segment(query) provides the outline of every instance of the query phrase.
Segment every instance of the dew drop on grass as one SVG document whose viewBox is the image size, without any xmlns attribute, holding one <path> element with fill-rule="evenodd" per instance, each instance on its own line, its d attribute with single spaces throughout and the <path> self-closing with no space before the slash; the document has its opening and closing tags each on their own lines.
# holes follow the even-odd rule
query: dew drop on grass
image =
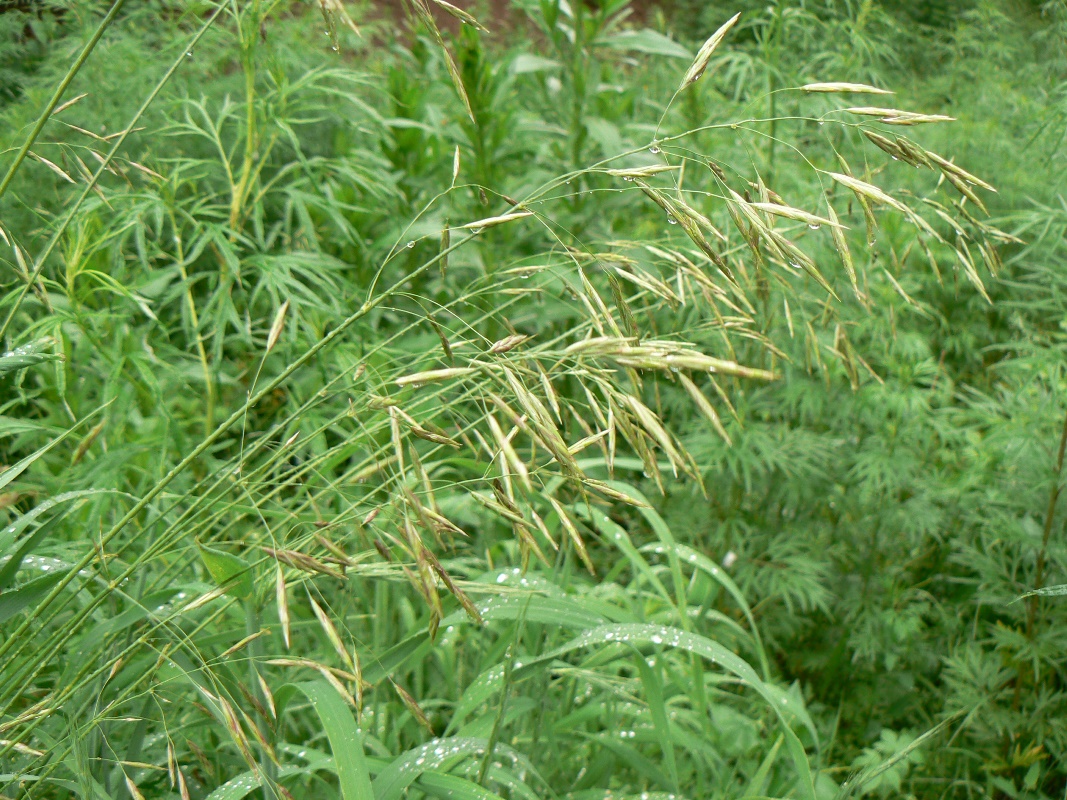
<svg viewBox="0 0 1067 800">
<path fill-rule="evenodd" d="M 649 152 L 654 155 L 658 155 L 661 151 L 660 147 L 654 144 L 649 147 Z"/>
<path fill-rule="evenodd" d="M 821 224 L 817 223 L 811 223 L 808 227 L 812 230 L 818 230 L 821 228 Z"/>
<path fill-rule="evenodd" d="M 677 222 L 676 218 L 672 215 L 668 214 L 667 219 L 668 224 L 673 225 L 677 224 Z"/>
<path fill-rule="evenodd" d="M 413 241 L 408 241 L 406 245 L 407 249 L 411 249 L 415 247 L 415 242 Z M 335 50 L 338 48 L 334 48 Z"/>
</svg>

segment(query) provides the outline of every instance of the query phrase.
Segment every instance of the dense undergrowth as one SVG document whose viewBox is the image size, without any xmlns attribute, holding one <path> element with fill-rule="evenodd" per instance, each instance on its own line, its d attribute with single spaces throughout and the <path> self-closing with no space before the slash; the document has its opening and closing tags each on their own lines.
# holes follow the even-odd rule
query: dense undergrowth
<svg viewBox="0 0 1067 800">
<path fill-rule="evenodd" d="M 1067 789 L 1067 606 L 1054 588 L 1067 582 L 1062 478 L 1065 404 L 1067 11 L 1061 2 L 676 2 L 629 16 L 629 3 L 516 0 L 498 29 L 491 9 L 414 1 L 393 17 L 377 8 L 279 3 L 129 3 L 6 9 L 0 80 L 7 178 L 0 182 L 0 516 L 0 795 L 5 797 L 402 798 L 1061 797 Z M 108 26 L 35 137 L 37 118 L 104 19 Z"/>
</svg>

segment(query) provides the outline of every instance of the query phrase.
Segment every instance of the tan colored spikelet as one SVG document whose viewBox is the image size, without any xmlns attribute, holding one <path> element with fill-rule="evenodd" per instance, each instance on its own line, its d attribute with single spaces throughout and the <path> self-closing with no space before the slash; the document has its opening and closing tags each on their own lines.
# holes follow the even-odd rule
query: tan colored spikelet
<svg viewBox="0 0 1067 800">
<path fill-rule="evenodd" d="M 645 178 L 666 172 L 678 171 L 681 167 L 659 164 L 635 168 L 617 169 L 609 169 L 605 171 L 607 175 L 614 177 L 619 177 L 625 180 L 632 180 L 638 178 Z"/>
<path fill-rule="evenodd" d="M 266 628 L 246 636 L 219 655 L 219 659 L 224 659 L 228 657 L 246 646 L 251 642 L 270 632 Z"/>
<path fill-rule="evenodd" d="M 926 151 L 929 158 L 939 165 L 943 172 L 954 174 L 961 179 L 967 182 L 993 192 L 998 192 L 992 185 L 968 172 L 952 162 L 947 160 L 933 152 Z"/>
<path fill-rule="evenodd" d="M 353 650 L 354 677 L 353 684 L 354 696 L 357 706 L 357 713 L 362 713 L 364 701 L 364 691 L 371 686 L 363 679 L 363 675 L 361 663 L 358 653 Z"/>
<path fill-rule="evenodd" d="M 480 625 L 484 624 L 484 619 L 475 605 L 444 568 L 432 552 L 426 550 L 426 555 L 433 569 L 449 591 L 457 600 L 474 622 Z"/>
<path fill-rule="evenodd" d="M 699 80 L 704 73 L 714 52 L 730 30 L 736 23 L 741 15 L 739 11 L 711 35 L 700 48 L 692 64 L 685 74 L 678 91 L 682 90 Z"/>
<path fill-rule="evenodd" d="M 556 418 L 557 422 L 562 423 L 562 419 L 559 402 L 555 390 L 547 373 L 539 367 L 538 369 L 540 381 L 547 400 Z"/>
<path fill-rule="evenodd" d="M 356 36 L 361 36 L 361 32 L 346 10 L 341 0 L 319 0 L 320 9 L 327 21 L 328 25 L 332 27 L 335 16 L 341 20 L 345 26 L 349 28 Z"/>
<path fill-rule="evenodd" d="M 394 456 L 398 471 L 401 477 L 405 477 L 406 469 L 403 452 L 403 440 L 401 434 L 399 422 L 400 416 L 396 407 L 389 407 L 391 441 L 394 449 Z"/>
<path fill-rule="evenodd" d="M 975 287 L 986 301 L 991 304 L 992 302 L 976 269 L 968 247 L 965 241 L 961 239 L 955 251 L 964 268 L 964 273 L 968 279 Z"/>
<path fill-rule="evenodd" d="M 278 550 L 265 546 L 260 548 L 281 564 L 285 564 L 305 572 L 321 574 L 340 579 L 345 578 L 344 574 L 313 557 L 297 551 L 287 550 Z M 284 579 L 280 589 L 276 579 L 276 593 L 284 590 Z"/>
<path fill-rule="evenodd" d="M 536 511 L 531 508 L 529 510 L 530 517 L 533 521 L 535 526 L 542 535 L 549 543 L 552 547 L 554 551 L 558 551 L 558 545 L 547 528 L 542 518 L 538 515 Z"/>
<path fill-rule="evenodd" d="M 167 770 L 171 789 L 175 788 L 176 782 L 177 764 L 173 744 L 168 735 L 167 746 Z"/>
<path fill-rule="evenodd" d="M 526 211 L 520 211 L 482 219 L 460 226 L 461 228 L 470 230 L 476 232 L 489 228 L 527 217 L 532 216 L 534 212 Z"/>
<path fill-rule="evenodd" d="M 177 770 L 177 781 L 181 800 L 191 800 L 191 796 L 184 776 L 180 768 Z"/>
<path fill-rule="evenodd" d="M 467 12 L 460 8 L 444 0 L 430 0 L 449 14 L 462 22 L 471 26 L 485 33 L 489 33 L 488 29 L 483 26 L 477 19 Z"/>
<path fill-rule="evenodd" d="M 495 354 L 501 354 L 509 351 L 528 341 L 531 337 L 527 335 L 515 334 L 504 338 L 494 343 L 490 348 L 489 352 Z"/>
<path fill-rule="evenodd" d="M 28 153 L 32 158 L 45 165 L 50 170 L 66 181 L 72 184 L 76 184 L 77 182 L 61 168 L 53 162 L 31 151 Z"/>
<path fill-rule="evenodd" d="M 591 479 L 587 479 L 582 482 L 584 486 L 597 492 L 609 498 L 626 504 L 634 507 L 643 508 L 649 508 L 648 504 L 630 495 L 620 491 L 601 481 Z"/>
<path fill-rule="evenodd" d="M 765 203 L 759 202 L 750 204 L 751 207 L 769 214 L 806 223 L 810 226 L 820 227 L 824 225 L 831 227 L 842 227 L 839 222 L 824 218 L 796 208 L 776 203 Z"/>
<path fill-rule="evenodd" d="M 593 564 L 589 556 L 584 542 L 577 528 L 561 504 L 554 497 L 547 497 L 547 499 L 560 520 L 561 525 L 574 546 L 579 558 L 591 575 L 595 576 L 596 572 Z"/>
<path fill-rule="evenodd" d="M 209 591 L 192 600 L 175 613 L 181 614 L 188 613 L 201 607 L 225 595 L 227 591 L 224 587 L 220 587 Z"/>
<path fill-rule="evenodd" d="M 982 201 L 966 182 L 956 174 L 950 171 L 943 170 L 942 174 L 961 194 L 974 203 L 984 212 L 988 213 L 987 209 Z"/>
<path fill-rule="evenodd" d="M 680 304 L 680 298 L 670 286 L 663 281 L 643 271 L 636 269 L 632 272 L 620 267 L 614 268 L 618 275 L 637 286 L 645 289 L 655 295 L 660 297 L 673 305 Z"/>
<path fill-rule="evenodd" d="M 317 671 L 326 670 L 332 673 L 337 677 L 343 680 L 353 681 L 356 677 L 355 673 L 326 665 L 304 658 L 276 658 L 274 659 L 267 659 L 264 663 L 274 666 L 279 666 L 297 668 L 305 668 Z"/>
<path fill-rule="evenodd" d="M 813 83 L 807 84 L 801 87 L 802 90 L 809 93 L 856 93 L 886 95 L 891 95 L 895 92 L 864 84 L 841 82 L 826 82 L 824 83 Z"/>
<path fill-rule="evenodd" d="M 390 682 L 402 702 L 417 722 L 429 732 L 431 736 L 435 734 L 432 725 L 422 709 L 411 695 L 391 678 Z"/>
<path fill-rule="evenodd" d="M 440 325 L 432 315 L 427 315 L 426 319 L 438 337 L 446 358 L 450 364 L 454 363 L 454 355 L 448 339 Z"/>
<path fill-rule="evenodd" d="M 425 25 L 439 47 L 454 88 L 472 122 L 476 122 L 472 107 L 459 70 L 433 17 L 425 0 L 409 0 L 409 3 L 419 18 Z"/>
<path fill-rule="evenodd" d="M 431 370 L 412 374 L 396 379 L 395 383 L 399 386 L 420 386 L 424 384 L 448 380 L 453 378 L 464 377 L 478 372 L 475 368 L 467 367 L 455 367 L 435 370 Z"/>
<path fill-rule="evenodd" d="M 728 445 L 732 445 L 732 441 L 725 429 L 718 414 L 705 396 L 691 379 L 683 373 L 679 373 L 678 378 L 683 387 L 703 414 L 708 420 L 716 432 Z"/>
<path fill-rule="evenodd" d="M 330 618 L 314 599 L 309 597 L 310 602 L 314 613 L 332 645 L 345 664 L 351 669 L 353 667 L 351 655 L 345 647 L 337 630 Z"/>
<path fill-rule="evenodd" d="M 831 178 L 860 196 L 891 207 L 907 215 L 910 211 L 905 205 L 876 186 L 848 175 L 830 172 L 829 174 Z"/>
<path fill-rule="evenodd" d="M 669 461 L 677 478 L 679 470 L 685 471 L 686 463 L 670 435 L 664 427 L 657 415 L 643 403 L 635 397 L 630 395 L 625 395 L 620 398 L 634 414 L 638 422 L 652 437 L 657 442 Z"/>
<path fill-rule="evenodd" d="M 237 747 L 252 770 L 256 768 L 256 761 L 252 753 L 251 745 L 243 728 L 232 706 L 226 698 L 219 696 L 216 700 L 220 708 L 226 726 L 229 730 Z"/>
<path fill-rule="evenodd" d="M 836 226 L 831 228 L 831 232 L 833 241 L 855 294 L 862 303 L 866 304 L 866 299 L 859 287 L 853 259 L 845 236 L 841 228 Z M 828 205 L 828 214 L 831 220 L 837 222 L 837 216 L 833 207 Z"/>
<path fill-rule="evenodd" d="M 274 719 L 277 719 L 277 713 L 272 691 L 263 676 L 257 672 L 257 677 L 261 692 L 271 715 Z"/>
<path fill-rule="evenodd" d="M 604 430 L 591 435 L 587 436 L 568 447 L 569 452 L 574 455 L 584 450 L 590 446 L 602 440 L 609 435 L 609 431 Z"/>
<path fill-rule="evenodd" d="M 519 428 L 513 429 L 512 434 L 505 436 L 496 418 L 491 414 L 486 414 L 486 421 L 508 466 L 519 478 L 525 488 L 529 491 L 533 489 L 527 468 L 514 449 L 511 443 L 512 436 Z"/>
<path fill-rule="evenodd" d="M 353 708 L 358 710 L 359 707 L 356 700 L 351 693 L 332 671 L 321 667 L 317 670 L 322 676 L 338 693 L 345 701 L 349 705 Z"/>
<path fill-rule="evenodd" d="M 903 152 L 897 143 L 873 131 L 863 128 L 862 132 L 864 136 L 891 157 L 898 160 L 904 160 L 911 163 L 911 159 Z"/>
<path fill-rule="evenodd" d="M 622 335 L 613 316 L 608 309 L 598 291 L 589 280 L 584 268 L 579 268 L 578 273 L 584 292 L 580 296 L 590 313 L 591 317 L 599 331 L 604 331 L 600 321 L 605 322 L 610 330 L 617 335 Z"/>
<path fill-rule="evenodd" d="M 911 306 L 924 316 L 929 316 L 925 309 L 906 292 L 900 284 L 888 270 L 883 267 L 883 271 L 893 287 L 902 298 Z"/>
<path fill-rule="evenodd" d="M 895 143 L 902 155 L 904 161 L 915 166 L 923 166 L 932 169 L 934 165 L 927 152 L 919 146 L 906 137 L 898 135 L 895 139 Z"/>
<path fill-rule="evenodd" d="M 882 118 L 880 122 L 887 125 L 904 126 L 914 126 L 914 125 L 955 121 L 955 118 L 943 115 L 920 114 L 914 113 L 904 113 L 896 115 Z"/>
</svg>

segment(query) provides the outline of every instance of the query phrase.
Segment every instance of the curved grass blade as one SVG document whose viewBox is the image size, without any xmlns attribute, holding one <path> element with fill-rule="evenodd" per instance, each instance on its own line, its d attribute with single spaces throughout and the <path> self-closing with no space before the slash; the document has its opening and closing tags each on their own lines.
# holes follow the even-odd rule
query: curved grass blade
<svg viewBox="0 0 1067 800">
<path fill-rule="evenodd" d="M 792 728 L 786 712 L 791 710 L 786 707 L 787 699 L 782 694 L 772 691 L 747 662 L 720 644 L 700 635 L 665 626 L 645 624 L 618 624 L 604 626 L 585 632 L 566 644 L 515 669 L 516 678 L 576 650 L 595 646 L 622 643 L 635 644 L 643 642 L 686 650 L 721 666 L 759 694 L 772 709 L 778 718 L 806 800 L 816 800 L 810 764 L 802 743 Z"/>
</svg>

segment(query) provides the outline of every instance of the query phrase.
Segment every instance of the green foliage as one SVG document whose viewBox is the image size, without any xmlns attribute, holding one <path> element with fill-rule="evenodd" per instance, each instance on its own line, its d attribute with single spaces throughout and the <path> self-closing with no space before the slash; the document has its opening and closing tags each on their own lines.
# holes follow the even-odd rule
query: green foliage
<svg viewBox="0 0 1067 800">
<path fill-rule="evenodd" d="M 148 3 L 123 11 L 96 46 L 47 125 L 0 201 L 5 264 L 0 282 L 0 633 L 0 794 L 11 797 L 530 798 L 1062 796 L 1067 778 L 1063 482 L 1067 307 L 1063 132 L 1067 18 L 1063 5 L 811 3 L 675 5 L 672 28 L 635 25 L 628 2 L 515 2 L 512 32 L 487 15 L 448 28 L 449 5 L 409 3 L 402 25 L 324 2 L 319 9 L 257 1 L 183 8 Z M 12 158 L 105 9 L 87 5 L 33 18 L 50 29 L 0 52 L 7 153 Z M 737 9 L 743 15 L 711 55 L 699 45 Z M 898 90 L 897 96 L 809 86 L 844 81 Z M 703 78 L 679 89 L 687 67 L 707 55 Z M 26 19 L 0 14 L 12 32 Z"/>
</svg>

